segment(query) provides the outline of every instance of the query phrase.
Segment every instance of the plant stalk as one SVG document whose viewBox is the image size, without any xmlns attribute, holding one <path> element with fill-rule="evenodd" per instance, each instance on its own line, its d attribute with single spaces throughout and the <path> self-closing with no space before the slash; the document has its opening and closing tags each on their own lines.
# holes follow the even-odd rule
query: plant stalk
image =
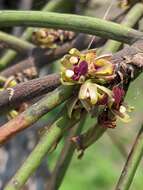
<svg viewBox="0 0 143 190">
<path fill-rule="evenodd" d="M 134 177 L 137 169 L 142 158 L 143 154 L 143 124 L 139 132 L 133 145 L 126 162 L 120 177 L 116 187 L 115 189 L 118 190 L 128 190 L 130 187 Z"/>
<path fill-rule="evenodd" d="M 24 40 L 18 38 L 12 35 L 4 33 L 5 32 L 0 31 L 0 43 L 5 47 L 11 48 L 15 50 L 24 54 L 25 53 L 27 53 L 31 51 L 35 48 L 35 47 L 36 46 L 31 43 Z"/>
<path fill-rule="evenodd" d="M 64 113 L 62 112 L 58 117 L 56 120 L 44 134 L 41 138 L 39 142 L 20 168 L 12 178 L 9 182 L 4 189 L 5 190 L 20 190 L 28 179 L 40 165 L 43 159 L 52 148 L 58 143 L 59 139 L 62 135 L 64 131 L 73 126 L 79 120 L 74 119 L 70 120 L 65 111 Z M 67 125 L 68 123 L 68 127 Z"/>
<path fill-rule="evenodd" d="M 125 26 L 98 18 L 94 18 L 86 16 L 82 16 L 69 14 L 64 14 L 47 12 L 37 11 L 0 11 L 0 26 L 26 26 L 43 27 L 47 27 L 51 28 L 69 30 L 95 35 L 105 38 L 110 38 L 118 41 L 127 43 L 131 44 L 137 40 L 142 39 L 143 37 L 143 33 Z"/>
<path fill-rule="evenodd" d="M 121 23 L 121 25 L 129 27 L 133 27 L 141 17 L 143 14 L 143 5 L 142 3 L 138 3 L 133 6 L 133 7 L 127 14 Z M 121 42 L 116 41 L 112 40 L 108 40 L 104 46 L 101 50 L 100 53 L 104 54 L 107 53 L 111 52 L 113 53 L 117 51 L 118 51 L 118 50 L 122 44 Z"/>
<path fill-rule="evenodd" d="M 0 127 L 0 145 L 2 145 L 5 141 L 10 139 L 10 137 L 11 137 L 22 130 L 23 130 L 31 125 L 38 120 L 45 114 L 69 98 L 72 93 L 73 87 L 61 86 L 59 87 L 50 93 L 49 93 L 43 98 L 36 103 L 31 106 L 26 110 L 13 119 L 11 120 L 7 123 Z"/>
<path fill-rule="evenodd" d="M 83 113 L 81 117 L 81 118 L 80 122 L 73 127 L 69 133 L 69 134 L 65 140 L 65 143 L 63 148 L 56 163 L 55 167 L 48 182 L 47 186 L 47 190 L 52 190 L 59 189 L 60 186 L 62 182 L 70 164 L 74 153 L 75 147 L 74 147 L 72 142 L 70 141 L 72 137 L 76 136 L 80 134 L 83 128 L 86 117 L 85 113 Z"/>
<path fill-rule="evenodd" d="M 43 8 L 42 11 L 46 11 L 51 12 L 51 11 L 56 12 L 61 12 L 59 11 L 67 12 L 71 11 L 73 9 L 74 5 L 75 4 L 73 0 L 68 0 L 68 3 L 67 0 L 58 0 L 54 1 L 53 0 L 49 1 Z M 14 60 L 17 55 L 17 52 L 12 50 L 7 50 L 3 56 L 1 57 L 0 62 L 0 70 L 6 67 L 10 62 Z M 31 38 L 32 34 L 34 30 L 34 28 L 30 27 L 28 27 L 24 32 L 21 37 L 21 39 L 23 39 L 29 41 Z"/>
</svg>

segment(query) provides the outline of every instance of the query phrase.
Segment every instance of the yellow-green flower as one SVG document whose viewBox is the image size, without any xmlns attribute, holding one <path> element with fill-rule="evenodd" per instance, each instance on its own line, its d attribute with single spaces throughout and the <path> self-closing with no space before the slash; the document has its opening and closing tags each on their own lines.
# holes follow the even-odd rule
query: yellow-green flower
<svg viewBox="0 0 143 190">
<path fill-rule="evenodd" d="M 86 100 L 92 105 L 96 105 L 94 104 L 101 105 L 110 105 L 110 107 L 113 101 L 112 92 L 110 89 L 109 89 L 103 86 L 99 85 L 95 83 L 93 83 L 90 81 L 86 81 L 85 83 L 81 85 L 79 92 L 79 99 L 82 100 Z"/>
<path fill-rule="evenodd" d="M 88 79 L 91 79 L 98 83 L 104 83 L 109 82 L 109 81 L 114 79 L 115 77 L 115 69 L 114 65 L 111 61 L 112 56 L 110 55 L 105 55 L 98 57 L 96 57 L 96 51 L 94 50 L 90 50 L 83 53 L 74 48 L 69 51 L 69 54 L 65 55 L 61 60 L 62 67 L 61 68 L 61 80 L 63 84 L 68 84 L 66 85 L 73 84 L 77 84 L 77 83 L 81 84 Z"/>
</svg>

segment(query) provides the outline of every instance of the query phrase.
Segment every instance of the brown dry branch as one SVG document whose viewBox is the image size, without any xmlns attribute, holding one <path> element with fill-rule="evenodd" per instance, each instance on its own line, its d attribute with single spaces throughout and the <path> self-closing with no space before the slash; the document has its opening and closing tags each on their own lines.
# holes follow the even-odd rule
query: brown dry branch
<svg viewBox="0 0 143 190">
<path fill-rule="evenodd" d="M 3 90 L 5 91 L 0 92 L 0 112 L 4 113 L 3 112 L 8 110 L 11 108 L 19 106 L 21 103 L 32 99 L 38 96 L 40 96 L 53 90 L 58 86 L 60 85 L 59 74 L 51 74 L 44 77 L 35 79 L 25 82 L 19 84 L 14 87 Z M 12 92 L 12 98 L 11 96 L 10 92 Z"/>
</svg>

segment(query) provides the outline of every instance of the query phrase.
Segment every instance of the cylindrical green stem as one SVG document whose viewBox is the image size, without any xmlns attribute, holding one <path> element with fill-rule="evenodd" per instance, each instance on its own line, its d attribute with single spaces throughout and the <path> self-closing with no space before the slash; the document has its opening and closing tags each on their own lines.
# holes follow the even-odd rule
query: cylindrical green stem
<svg viewBox="0 0 143 190">
<path fill-rule="evenodd" d="M 109 38 L 117 40 L 123 42 L 129 43 L 129 44 L 143 37 L 143 33 L 140 32 L 125 26 L 115 23 L 103 20 L 103 19 L 89 17 L 87 16 L 81 16 L 77 15 L 65 14 L 36 11 L 0 11 L 0 26 L 31 26 L 55 28 L 59 28 L 79 32 L 96 35 L 106 38 Z"/>
<path fill-rule="evenodd" d="M 3 32 L 0 31 L 0 43 L 4 44 L 4 46 L 14 49 L 17 51 L 19 51 L 23 53 L 31 51 L 35 46 L 31 43 L 24 40 L 18 38 L 9 34 L 7 34 Z"/>
<path fill-rule="evenodd" d="M 143 4 L 141 3 L 137 3 L 127 14 L 121 23 L 122 25 L 130 27 L 133 27 L 141 17 L 143 14 Z M 100 53 L 105 54 L 103 53 L 115 52 L 119 49 L 122 44 L 121 42 L 116 41 L 112 40 L 108 40 L 107 42 L 100 52 Z"/>
<path fill-rule="evenodd" d="M 4 189 L 5 190 L 20 190 L 27 180 L 34 172 L 39 166 L 41 164 L 42 160 L 51 149 L 56 144 L 63 133 L 65 129 L 67 129 L 73 126 L 78 120 L 74 119 L 70 120 L 65 111 L 63 114 L 62 112 L 62 117 L 60 113 L 60 115 L 57 119 L 51 126 L 44 134 L 41 138 L 39 142 L 29 156 L 24 163 L 20 168 L 15 175 L 10 181 Z"/>
<path fill-rule="evenodd" d="M 135 174 L 140 162 L 143 155 L 143 127 L 142 125 L 140 132 L 139 130 L 139 134 L 138 134 L 134 144 L 132 148 L 130 153 L 126 162 L 123 170 L 117 185 L 115 189 L 118 190 L 127 190 L 129 189 L 135 175 Z"/>
<path fill-rule="evenodd" d="M 111 140 L 113 144 L 117 147 L 118 150 L 125 159 L 127 156 L 127 152 L 124 142 L 123 142 L 118 134 L 119 133 L 115 134 L 113 130 L 113 132 L 108 130 L 107 133 L 107 134 Z"/>
<path fill-rule="evenodd" d="M 49 93 L 43 98 L 36 103 L 34 104 L 15 118 L 11 120 L 7 123 L 4 125 L 0 127 L 0 145 L 18 132 L 28 127 L 35 122 L 41 117 L 52 109 L 60 104 L 70 97 L 73 87 L 71 86 L 60 86 L 55 90 L 50 93 Z"/>
<path fill-rule="evenodd" d="M 74 1 L 76 0 L 72 1 L 74 0 L 68 0 L 68 3 L 67 0 L 58 0 L 54 1 L 52 0 L 46 4 L 42 10 L 43 11 L 47 11 L 52 12 L 50 11 L 57 12 L 63 11 L 68 12 L 72 10 L 74 6 Z M 0 60 L 0 70 L 7 66 L 16 56 L 17 54 L 18 53 L 12 50 L 8 50 Z M 26 40 L 30 40 L 33 32 L 34 30 L 34 28 L 28 27 L 24 32 L 21 37 L 22 39 Z"/>
<path fill-rule="evenodd" d="M 82 114 L 80 122 L 73 127 L 70 132 L 68 136 L 65 141 L 65 144 L 61 152 L 57 161 L 54 169 L 47 185 L 48 188 L 46 189 L 51 190 L 59 189 L 60 186 L 63 180 L 67 170 L 68 170 L 68 168 L 72 159 L 72 158 L 75 148 L 70 140 L 71 138 L 80 134 L 83 128 L 86 117 L 86 115 L 84 114 Z"/>
<path fill-rule="evenodd" d="M 107 129 L 107 128 L 102 127 L 100 124 L 96 123 L 95 125 L 88 129 L 85 133 L 81 134 L 82 145 L 83 149 L 89 148 L 88 147 L 96 142 L 104 133 Z"/>
</svg>

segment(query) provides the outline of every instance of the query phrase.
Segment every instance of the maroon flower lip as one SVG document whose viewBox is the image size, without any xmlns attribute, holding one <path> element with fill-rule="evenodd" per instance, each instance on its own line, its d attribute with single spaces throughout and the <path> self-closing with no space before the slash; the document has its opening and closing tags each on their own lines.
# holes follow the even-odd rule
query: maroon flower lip
<svg viewBox="0 0 143 190">
<path fill-rule="evenodd" d="M 103 98 L 99 100 L 98 99 L 97 105 L 107 105 L 108 103 L 108 95 L 106 94 L 104 94 Z"/>
<path fill-rule="evenodd" d="M 88 63 L 85 61 L 81 61 L 83 62 L 80 62 L 79 66 L 74 66 L 74 70 L 73 68 L 74 72 L 74 76 L 73 74 L 72 79 L 76 81 L 79 80 L 79 79 L 81 75 L 85 76 L 87 74 L 88 70 Z"/>
<path fill-rule="evenodd" d="M 118 109 L 120 105 L 123 100 L 124 94 L 125 96 L 125 90 L 124 92 L 123 88 L 119 87 L 113 87 L 112 91 L 113 93 L 113 98 L 115 99 L 115 103 L 117 107 Z"/>
</svg>

